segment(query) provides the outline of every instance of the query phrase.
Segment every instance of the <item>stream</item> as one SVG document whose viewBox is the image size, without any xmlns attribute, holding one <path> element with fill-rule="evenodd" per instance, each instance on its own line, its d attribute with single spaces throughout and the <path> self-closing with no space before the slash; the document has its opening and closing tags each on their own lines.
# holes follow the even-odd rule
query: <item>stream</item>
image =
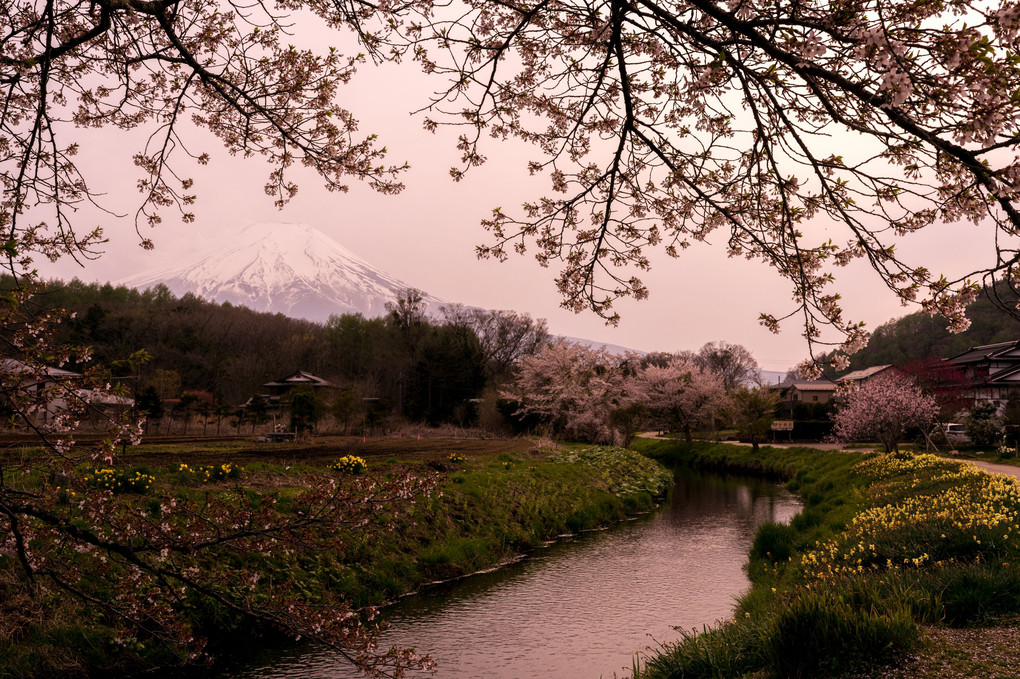
<svg viewBox="0 0 1020 679">
<path fill-rule="evenodd" d="M 674 628 L 698 629 L 732 616 L 735 599 L 750 586 L 743 568 L 757 525 L 768 520 L 786 522 L 801 508 L 798 499 L 778 485 L 764 480 L 677 470 L 675 488 L 657 511 L 606 530 L 566 537 L 507 567 L 425 589 L 382 611 L 391 628 L 383 635 L 382 646 L 410 646 L 432 655 L 439 665 L 435 677 L 446 679 L 513 679 L 629 676 L 634 654 L 679 637 Z M 218 679 L 352 679 L 362 676 L 332 655 L 311 647 L 274 648 L 218 673 Z"/>
</svg>

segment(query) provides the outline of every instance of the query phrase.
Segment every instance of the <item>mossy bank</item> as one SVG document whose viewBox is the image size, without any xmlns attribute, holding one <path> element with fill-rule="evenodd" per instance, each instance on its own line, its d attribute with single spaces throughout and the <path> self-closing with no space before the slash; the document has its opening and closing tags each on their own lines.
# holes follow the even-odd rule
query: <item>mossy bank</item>
<svg viewBox="0 0 1020 679">
<path fill-rule="evenodd" d="M 666 441 L 638 441 L 635 448 L 665 463 L 775 475 L 786 479 L 788 488 L 804 497 L 805 508 L 789 525 L 763 524 L 755 537 L 748 569 L 754 585 L 739 601 L 732 621 L 662 646 L 639 668 L 640 679 L 711 677 L 799 677 L 876 676 L 911 653 L 926 653 L 931 646 L 923 629 L 992 624 L 1020 613 L 1020 485 L 1012 478 L 988 475 L 971 466 L 926 455 L 896 457 L 867 452 L 763 448 L 757 453 L 746 447 L 701 442 L 690 446 Z"/>
<path fill-rule="evenodd" d="M 225 460 L 218 465 L 189 463 L 188 452 L 140 451 L 147 461 L 166 452 L 166 465 L 132 465 L 130 453 L 114 473 L 82 469 L 72 478 L 61 479 L 65 511 L 73 511 L 79 498 L 98 493 L 143 512 L 173 497 L 233 494 L 253 502 L 273 496 L 275 511 L 286 512 L 300 506 L 301 494 L 311 479 L 322 475 L 362 482 L 376 474 L 380 480 L 407 473 L 433 479 L 433 491 L 405 511 L 373 513 L 371 525 L 350 525 L 336 536 L 334 550 L 304 550 L 299 543 L 284 552 L 239 557 L 257 559 L 263 576 L 252 588 L 285 578 L 312 603 L 340 592 L 356 607 L 382 604 L 435 581 L 458 577 L 511 560 L 560 535 L 605 526 L 636 513 L 650 510 L 671 485 L 672 475 L 657 463 L 634 452 L 616 448 L 578 447 L 535 449 L 528 441 L 520 441 L 520 452 L 493 453 L 480 444 L 476 453 L 461 440 L 453 453 L 419 455 L 409 447 L 406 455 L 364 459 L 348 455 L 286 463 L 258 462 L 232 463 L 231 447 L 189 452 L 191 458 L 208 461 L 210 456 Z M 176 656 L 142 634 L 124 644 L 122 626 L 95 607 L 50 588 L 44 596 L 33 595 L 12 554 L 0 554 L 0 677 L 66 677 L 129 674 L 173 662 Z M 214 656 L 229 652 L 232 646 L 249 647 L 256 636 L 265 642 L 276 638 L 273 629 L 244 618 L 213 601 L 182 600 L 181 616 L 209 642 L 204 651 Z M 50 480 L 23 479 L 27 491 L 42 492 Z"/>
</svg>

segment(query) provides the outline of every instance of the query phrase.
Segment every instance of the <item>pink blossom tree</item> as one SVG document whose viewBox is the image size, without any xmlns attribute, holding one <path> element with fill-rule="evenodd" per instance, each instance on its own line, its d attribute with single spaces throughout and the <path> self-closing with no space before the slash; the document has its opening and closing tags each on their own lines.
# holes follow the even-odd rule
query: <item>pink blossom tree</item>
<svg viewBox="0 0 1020 679">
<path fill-rule="evenodd" d="M 839 405 L 833 416 L 834 421 L 833 434 L 837 439 L 848 441 L 877 439 L 882 443 L 886 452 L 898 451 L 898 440 L 911 428 L 927 429 L 938 415 L 939 407 L 935 398 L 922 390 L 909 378 L 896 374 L 882 373 L 859 384 L 852 383 L 841 392 Z"/>
<path fill-rule="evenodd" d="M 403 164 L 385 163 L 385 147 L 358 131 L 356 116 L 341 104 L 344 86 L 367 62 L 402 61 L 439 80 L 425 128 L 457 124 L 461 162 L 449 172 L 455 180 L 485 161 L 486 140 L 518 139 L 537 148 L 524 171 L 548 175 L 550 192 L 514 208 L 496 208 L 483 223 L 493 237 L 478 253 L 500 259 L 533 248 L 541 263 L 563 262 L 557 284 L 569 309 L 590 308 L 614 321 L 613 300 L 648 293 L 635 271 L 649 268 L 654 246 L 677 258 L 692 244 L 715 238 L 731 256 L 763 260 L 791 283 L 793 308 L 764 310 L 759 321 L 775 331 L 784 318 L 798 318 L 810 344 L 829 326 L 843 335 L 842 350 L 852 352 L 868 337 L 862 326 L 844 316 L 834 281 L 840 268 L 857 259 L 868 263 L 895 296 L 946 316 L 956 331 L 968 324 L 962 312 L 980 280 L 1020 281 L 1020 253 L 1011 236 L 1020 228 L 1020 162 L 1018 158 L 1020 5 L 1013 1 L 890 2 L 886 0 L 763 2 L 755 0 L 610 0 L 562 2 L 467 0 L 455 10 L 433 0 L 384 3 L 287 0 L 278 3 L 96 0 L 56 3 L 0 0 L 0 86 L 5 104 L 0 111 L 0 228 L 8 258 L 88 252 L 103 236 L 75 223 L 75 207 L 101 201 L 88 171 L 105 152 L 105 141 L 78 135 L 79 128 L 131 129 L 143 133 L 136 155 L 139 230 L 175 212 L 191 221 L 198 192 L 188 170 L 212 158 L 181 121 L 206 128 L 230 152 L 268 162 L 265 190 L 279 206 L 296 194 L 295 167 L 309 167 L 335 192 L 360 179 L 382 192 L 399 192 Z M 898 238 L 945 222 L 988 223 L 993 249 L 976 269 L 944 277 L 895 249 Z M 343 33 L 351 50 L 322 47 L 319 35 L 303 41 L 302 30 L 316 27 Z"/>
<path fill-rule="evenodd" d="M 414 3 L 408 30 L 417 58 L 428 72 L 449 75 L 451 84 L 434 98 L 434 126 L 452 118 L 467 129 L 461 138 L 462 164 L 451 171 L 455 179 L 485 160 L 486 137 L 523 139 L 537 147 L 529 171 L 549 178 L 549 192 L 514 209 L 502 205 L 483 222 L 493 238 L 480 254 L 500 259 L 531 248 L 541 263 L 560 262 L 559 286 L 570 309 L 590 308 L 614 322 L 613 301 L 622 296 L 645 297 L 648 291 L 637 274 L 651 265 L 650 248 L 659 246 L 674 258 L 699 241 L 725 242 L 729 255 L 765 261 L 791 283 L 794 303 L 790 309 L 763 309 L 760 322 L 776 331 L 784 317 L 799 320 L 809 344 L 819 340 L 827 326 L 836 330 L 848 354 L 867 341 L 865 328 L 845 316 L 836 284 L 841 268 L 856 259 L 869 264 L 894 296 L 946 316 L 955 331 L 967 327 L 964 310 L 981 278 L 1014 284 L 1020 273 L 1014 234 L 1020 227 L 1020 157 L 1016 154 L 1020 75 L 1014 65 L 1020 48 L 1020 5 L 1014 2 L 905 3 L 874 0 L 783 2 L 692 0 L 499 3 L 467 0 L 464 13 L 427 15 Z M 894 248 L 898 238 L 945 222 L 983 222 L 999 236 L 980 267 L 944 277 Z"/>
<path fill-rule="evenodd" d="M 541 418 L 551 434 L 577 440 L 611 444 L 617 438 L 610 426 L 610 413 L 625 404 L 625 378 L 635 361 L 634 357 L 621 357 L 610 355 L 607 351 L 561 340 L 543 346 L 536 354 L 524 358 L 518 366 L 513 383 L 501 392 L 502 396 L 517 402 L 517 415 L 535 415 Z"/>
<path fill-rule="evenodd" d="M 669 427 L 676 427 L 683 431 L 688 444 L 692 441 L 693 432 L 699 427 L 711 424 L 714 417 L 720 416 L 729 403 L 723 381 L 721 377 L 700 367 L 692 361 L 680 358 L 673 360 L 665 366 L 651 364 L 636 373 L 627 383 L 627 397 L 633 402 L 644 403 L 658 420 Z"/>
</svg>

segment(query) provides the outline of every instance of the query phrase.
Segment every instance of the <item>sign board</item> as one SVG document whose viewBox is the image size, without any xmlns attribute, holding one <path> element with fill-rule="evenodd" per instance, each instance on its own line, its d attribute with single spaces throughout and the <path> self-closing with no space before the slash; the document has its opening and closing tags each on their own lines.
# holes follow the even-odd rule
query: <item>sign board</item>
<svg viewBox="0 0 1020 679">
<path fill-rule="evenodd" d="M 794 421 L 782 420 L 774 420 L 770 428 L 774 431 L 792 431 L 794 428 Z"/>
</svg>

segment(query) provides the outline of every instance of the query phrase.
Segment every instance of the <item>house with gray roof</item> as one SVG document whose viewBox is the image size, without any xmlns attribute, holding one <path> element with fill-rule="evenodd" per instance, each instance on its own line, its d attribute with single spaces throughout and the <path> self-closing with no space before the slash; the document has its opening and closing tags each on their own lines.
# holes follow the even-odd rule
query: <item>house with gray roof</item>
<svg viewBox="0 0 1020 679">
<path fill-rule="evenodd" d="M 309 387 L 314 390 L 331 389 L 336 389 L 337 385 L 325 379 L 304 371 L 298 371 L 291 375 L 262 385 L 270 397 L 279 397 L 288 394 L 293 391 L 305 387 Z"/>
<path fill-rule="evenodd" d="M 89 414 L 94 416 L 92 424 L 102 424 L 102 417 L 120 414 L 133 408 L 134 399 L 107 391 L 80 386 L 82 374 L 65 369 L 42 365 L 31 365 L 14 358 L 0 358 L 0 379 L 2 383 L 0 394 L 17 392 L 36 401 L 24 415 L 36 424 L 48 424 L 60 413 L 68 411 L 71 400 L 76 404 L 89 404 Z"/>
<path fill-rule="evenodd" d="M 830 379 L 809 380 L 801 378 L 790 378 L 772 388 L 779 391 L 780 400 L 792 405 L 799 402 L 808 403 L 828 403 L 833 397 L 838 385 Z"/>
<path fill-rule="evenodd" d="M 944 360 L 948 366 L 953 366 L 963 372 L 969 397 L 975 401 L 990 401 L 1002 407 L 1013 393 L 1020 394 L 1020 340 L 1011 341 L 972 347 L 962 353 Z"/>
<path fill-rule="evenodd" d="M 292 375 L 262 384 L 264 393 L 260 394 L 271 411 L 278 410 L 286 401 L 288 396 L 299 390 L 309 388 L 321 395 L 339 390 L 339 386 L 330 381 L 305 371 L 297 371 Z"/>
</svg>

